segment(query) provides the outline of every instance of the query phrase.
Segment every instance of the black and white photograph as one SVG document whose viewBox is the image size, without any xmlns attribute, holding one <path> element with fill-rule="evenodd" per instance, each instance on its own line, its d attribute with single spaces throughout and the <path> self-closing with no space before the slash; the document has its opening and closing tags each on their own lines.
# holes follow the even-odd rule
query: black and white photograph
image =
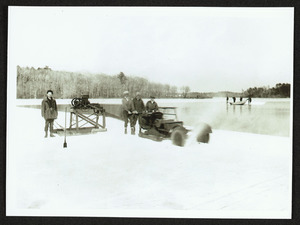
<svg viewBox="0 0 300 225">
<path fill-rule="evenodd" d="M 7 95 L 6 201 L 6 216 L 58 217 L 202 218 L 267 219 L 292 219 L 293 115 L 294 7 L 83 7 L 61 6 L 8 6 Z"/>
</svg>

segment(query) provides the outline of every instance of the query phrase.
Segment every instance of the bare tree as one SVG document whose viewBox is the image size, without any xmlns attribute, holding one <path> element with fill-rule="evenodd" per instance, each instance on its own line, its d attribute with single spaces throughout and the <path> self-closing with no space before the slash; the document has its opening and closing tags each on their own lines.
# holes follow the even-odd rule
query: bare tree
<svg viewBox="0 0 300 225">
<path fill-rule="evenodd" d="M 188 92 L 189 94 L 190 90 L 189 86 L 182 86 L 181 89 L 182 93 L 182 97 L 186 98 L 187 94 Z"/>
</svg>

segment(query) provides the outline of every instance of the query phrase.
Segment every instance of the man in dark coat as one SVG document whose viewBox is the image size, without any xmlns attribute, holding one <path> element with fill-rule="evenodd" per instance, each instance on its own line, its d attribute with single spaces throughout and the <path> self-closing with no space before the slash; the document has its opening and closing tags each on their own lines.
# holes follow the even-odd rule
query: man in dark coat
<svg viewBox="0 0 300 225">
<path fill-rule="evenodd" d="M 122 113 L 124 121 L 124 127 L 125 129 L 124 133 L 127 134 L 127 131 L 128 121 L 130 122 L 131 130 L 133 130 L 132 123 L 132 113 L 134 110 L 133 102 L 132 101 L 129 96 L 129 92 L 128 91 L 124 91 L 123 95 L 122 104 Z"/>
<path fill-rule="evenodd" d="M 156 102 L 154 101 L 155 97 L 154 96 L 150 96 L 150 100 L 146 103 L 146 111 L 149 112 L 156 112 L 158 110 L 158 106 Z"/>
<path fill-rule="evenodd" d="M 53 134 L 53 127 L 54 119 L 57 119 L 58 114 L 57 110 L 57 106 L 56 101 L 52 96 L 53 95 L 53 91 L 52 90 L 48 90 L 47 92 L 47 96 L 43 99 L 41 108 L 41 112 L 42 116 L 45 120 L 45 138 L 47 138 L 48 134 L 48 129 L 50 125 L 50 137 L 55 137 Z"/>
<path fill-rule="evenodd" d="M 139 125 L 139 132 L 141 132 L 141 118 L 142 114 L 145 110 L 144 102 L 143 101 L 139 92 L 138 93 L 137 91 L 136 96 L 133 100 L 134 111 L 132 124 L 133 130 L 133 134 L 135 134 L 135 126 L 138 119 Z"/>
</svg>

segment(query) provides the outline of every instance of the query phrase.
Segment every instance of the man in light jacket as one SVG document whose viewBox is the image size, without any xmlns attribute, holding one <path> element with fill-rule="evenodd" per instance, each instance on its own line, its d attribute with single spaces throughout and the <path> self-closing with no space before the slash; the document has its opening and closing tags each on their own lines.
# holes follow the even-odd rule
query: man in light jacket
<svg viewBox="0 0 300 225">
<path fill-rule="evenodd" d="M 150 100 L 146 103 L 146 111 L 149 112 L 156 112 L 158 110 L 158 106 L 154 99 L 156 98 L 154 96 L 150 96 Z"/>
<path fill-rule="evenodd" d="M 45 120 L 45 129 L 44 127 L 45 133 L 45 138 L 47 138 L 48 134 L 48 129 L 50 125 L 50 137 L 55 137 L 53 134 L 53 127 L 54 119 L 57 119 L 58 114 L 57 110 L 57 106 L 56 101 L 52 96 L 53 95 L 53 91 L 52 90 L 48 90 L 47 92 L 47 96 L 43 99 L 41 108 L 41 112 L 42 116 Z"/>
</svg>

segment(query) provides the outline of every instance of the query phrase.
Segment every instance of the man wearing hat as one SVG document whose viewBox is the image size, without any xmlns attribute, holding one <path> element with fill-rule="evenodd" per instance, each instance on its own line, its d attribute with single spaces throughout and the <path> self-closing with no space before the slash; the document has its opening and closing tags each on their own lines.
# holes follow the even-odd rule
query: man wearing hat
<svg viewBox="0 0 300 225">
<path fill-rule="evenodd" d="M 133 100 L 133 105 L 135 110 L 134 111 L 133 117 L 132 126 L 134 130 L 133 129 L 133 134 L 135 134 L 135 126 L 138 119 L 139 125 L 139 133 L 141 130 L 141 118 L 142 114 L 145 110 L 144 102 L 143 101 L 139 92 L 138 93 L 137 91 L 136 96 Z"/>
<path fill-rule="evenodd" d="M 158 106 L 156 102 L 154 101 L 155 97 L 154 96 L 150 96 L 150 100 L 146 103 L 146 111 L 149 112 L 156 112 L 158 110 Z"/>
<path fill-rule="evenodd" d="M 48 129 L 50 125 L 50 137 L 55 137 L 53 134 L 53 127 L 54 119 L 57 119 L 58 114 L 57 110 L 57 106 L 56 101 L 52 96 L 53 95 L 53 91 L 52 90 L 48 90 L 47 92 L 47 96 L 43 99 L 41 108 L 41 112 L 42 116 L 45 120 L 45 129 L 44 127 L 45 133 L 45 138 L 47 138 L 48 134 Z"/>
<path fill-rule="evenodd" d="M 132 113 L 134 110 L 133 102 L 132 101 L 129 97 L 129 93 L 128 91 L 124 91 L 123 93 L 122 106 L 122 112 L 124 120 L 125 135 L 126 133 L 127 135 L 127 131 L 128 121 L 130 121 L 130 124 L 132 132 L 133 132 L 134 128 L 132 126 Z"/>
</svg>

